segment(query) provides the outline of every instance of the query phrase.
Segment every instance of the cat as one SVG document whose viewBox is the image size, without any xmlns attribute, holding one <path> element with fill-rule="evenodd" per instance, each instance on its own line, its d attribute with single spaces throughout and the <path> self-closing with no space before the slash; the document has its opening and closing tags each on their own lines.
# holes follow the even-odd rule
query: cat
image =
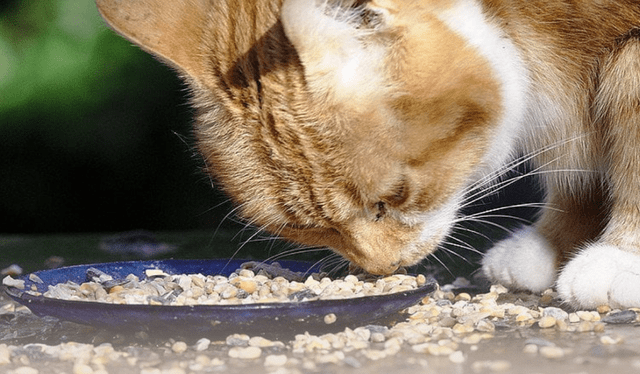
<svg viewBox="0 0 640 374">
<path fill-rule="evenodd" d="M 237 205 L 239 215 L 260 228 L 299 244 L 329 247 L 369 273 L 385 274 L 419 262 L 434 251 L 461 219 L 459 208 L 508 168 L 519 153 L 532 162 L 546 193 L 544 208 L 534 225 L 521 228 L 486 252 L 481 268 L 490 280 L 511 288 L 539 292 L 553 286 L 566 303 L 577 308 L 640 307 L 640 38 L 640 4 L 635 0 L 178 0 L 96 0 L 102 16 L 113 29 L 175 68 L 190 86 L 196 114 L 195 136 L 208 171 Z"/>
</svg>

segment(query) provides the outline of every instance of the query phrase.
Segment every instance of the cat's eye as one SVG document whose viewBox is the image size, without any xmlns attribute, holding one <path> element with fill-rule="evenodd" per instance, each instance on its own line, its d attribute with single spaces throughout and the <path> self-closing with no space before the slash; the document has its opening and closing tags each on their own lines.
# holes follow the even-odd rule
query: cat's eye
<svg viewBox="0 0 640 374">
<path fill-rule="evenodd" d="M 398 207 L 407 201 L 409 194 L 409 190 L 407 184 L 404 180 L 399 184 L 398 184 L 390 194 L 382 197 L 381 200 L 376 203 L 375 204 L 376 213 L 375 220 L 378 221 L 384 217 L 387 213 L 387 205 L 394 207 Z"/>
<path fill-rule="evenodd" d="M 380 201 L 376 203 L 376 210 L 377 208 L 376 219 L 374 220 L 378 221 L 383 218 L 386 214 L 386 206 L 384 202 L 382 201 Z"/>
<path fill-rule="evenodd" d="M 408 199 L 409 195 L 409 189 L 406 183 L 403 182 L 396 187 L 392 193 L 382 198 L 382 200 L 394 207 L 402 205 Z"/>
</svg>

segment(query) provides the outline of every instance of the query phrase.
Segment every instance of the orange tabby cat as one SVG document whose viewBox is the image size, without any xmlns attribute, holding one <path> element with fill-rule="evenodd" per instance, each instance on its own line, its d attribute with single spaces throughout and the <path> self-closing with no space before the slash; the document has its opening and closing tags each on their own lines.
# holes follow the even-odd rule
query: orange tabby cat
<svg viewBox="0 0 640 374">
<path fill-rule="evenodd" d="M 640 50 L 640 6 L 637 0 L 217 0 L 97 0 L 101 13 L 115 30 L 175 67 L 190 85 L 197 114 L 196 135 L 209 171 L 239 206 L 241 215 L 254 224 L 293 241 L 330 247 L 371 273 L 390 273 L 400 266 L 413 265 L 434 251 L 459 219 L 457 211 L 474 189 L 501 173 L 517 151 L 531 155 L 546 188 L 548 206 L 533 227 L 524 228 L 489 251 L 483 262 L 483 270 L 491 280 L 516 288 L 540 291 L 555 284 L 561 296 L 575 307 L 595 307 L 605 303 L 618 307 L 640 307 Z"/>
</svg>

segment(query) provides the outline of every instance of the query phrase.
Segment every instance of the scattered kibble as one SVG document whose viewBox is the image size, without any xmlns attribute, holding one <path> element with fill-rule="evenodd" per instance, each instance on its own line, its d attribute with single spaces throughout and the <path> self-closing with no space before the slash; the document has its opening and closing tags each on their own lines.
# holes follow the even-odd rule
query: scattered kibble
<svg viewBox="0 0 640 374">
<path fill-rule="evenodd" d="M 331 313 L 324 316 L 324 323 L 327 324 L 332 324 L 336 322 L 337 318 L 335 314 L 333 313 Z"/>
<path fill-rule="evenodd" d="M 539 347 L 539 352 L 543 357 L 551 359 L 557 359 L 562 358 L 565 356 L 565 352 L 563 348 L 555 346 L 541 346 L 543 347 Z"/>
<path fill-rule="evenodd" d="M 0 344 L 0 365 L 4 365 L 12 363 L 11 362 L 11 352 L 9 348 L 8 348 L 6 344 Z"/>
<path fill-rule="evenodd" d="M 465 358 L 463 353 L 460 351 L 456 351 L 449 355 L 449 360 L 454 363 L 459 364 L 465 362 Z"/>
<path fill-rule="evenodd" d="M 548 315 L 544 315 L 538 322 L 538 324 L 540 328 L 550 328 L 555 326 L 556 324 L 556 318 L 553 317 Z"/>
<path fill-rule="evenodd" d="M 226 344 L 230 346 L 246 346 L 249 344 L 250 338 L 248 335 L 244 334 L 233 334 L 226 337 Z"/>
<path fill-rule="evenodd" d="M 3 278 L 2 284 L 8 287 L 14 287 L 21 290 L 25 289 L 25 282 L 24 280 L 16 279 L 12 278 L 11 275 L 7 275 L 7 276 Z"/>
<path fill-rule="evenodd" d="M 211 342 L 209 339 L 205 338 L 200 338 L 196 343 L 194 349 L 199 352 L 204 351 L 208 349 L 211 343 Z"/>
<path fill-rule="evenodd" d="M 615 345 L 619 344 L 623 342 L 623 338 L 619 336 L 613 336 L 605 335 L 600 337 L 600 342 L 604 345 Z"/>
<path fill-rule="evenodd" d="M 523 350 L 524 353 L 531 354 L 537 354 L 539 350 L 538 346 L 535 344 L 526 344 Z"/>
<path fill-rule="evenodd" d="M 230 358 L 249 359 L 255 359 L 260 357 L 262 353 L 262 349 L 257 347 L 253 347 L 233 347 L 229 350 L 228 354 Z"/>
<path fill-rule="evenodd" d="M 27 366 L 21 366 L 10 372 L 9 374 L 39 374 L 39 371 L 35 368 Z"/>
<path fill-rule="evenodd" d="M 288 359 L 286 355 L 269 355 L 265 357 L 264 366 L 284 366 L 287 362 Z"/>
<path fill-rule="evenodd" d="M 82 363 L 76 363 L 73 368 L 73 374 L 93 374 L 94 372 L 93 368 L 89 365 Z"/>
<path fill-rule="evenodd" d="M 187 349 L 187 345 L 185 342 L 179 341 L 173 344 L 171 348 L 173 352 L 178 353 L 182 353 L 186 351 Z"/>
<path fill-rule="evenodd" d="M 293 367 L 315 372 L 324 364 L 358 368 L 365 360 L 378 360 L 390 357 L 401 351 L 419 353 L 423 357 L 438 356 L 454 364 L 467 364 L 476 372 L 508 372 L 513 366 L 508 360 L 491 360 L 466 363 L 482 342 L 495 336 L 496 330 L 507 325 L 520 328 L 537 325 L 547 337 L 551 331 L 604 333 L 608 323 L 634 323 L 637 319 L 637 310 L 613 310 L 607 306 L 598 307 L 597 311 L 578 311 L 570 313 L 554 306 L 555 294 L 551 289 L 538 296 L 515 296 L 499 285 L 493 285 L 488 293 L 475 295 L 464 292 L 457 294 L 451 291 L 438 290 L 407 310 L 407 319 L 390 327 L 374 325 L 359 327 L 325 335 L 300 334 L 290 341 L 284 342 L 243 334 L 232 334 L 217 343 L 203 337 L 190 347 L 180 340 L 164 346 L 168 357 L 182 357 L 179 364 L 160 368 L 157 363 L 139 367 L 136 372 L 152 374 L 199 372 L 210 366 L 220 370 L 241 360 L 258 360 L 270 371 L 286 371 Z M 148 269 L 143 280 L 131 275 L 120 281 L 98 273 L 93 282 L 51 287 L 46 295 L 85 301 L 123 300 L 129 303 L 145 303 L 160 305 L 226 304 L 256 302 L 291 302 L 327 298 L 356 297 L 415 288 L 427 283 L 424 276 L 414 277 L 400 274 L 372 279 L 362 275 L 351 275 L 334 280 L 320 274 L 288 279 L 281 274 L 276 276 L 261 270 L 240 269 L 228 277 L 193 274 L 171 275 L 160 269 Z M 73 362 L 72 373 L 100 373 L 107 364 L 116 361 L 127 362 L 133 367 L 143 362 L 128 351 L 117 351 L 109 343 L 97 346 L 74 343 L 55 345 L 31 344 L 30 349 L 39 349 L 42 355 Z M 523 341 L 522 352 L 550 360 L 566 359 L 572 351 L 540 338 Z M 20 362 L 17 347 L 0 344 L 0 368 L 11 364 L 12 373 L 29 368 Z M 596 339 L 603 345 L 620 345 L 625 339 L 614 334 L 604 334 Z M 323 321 L 328 324 L 335 323 L 339 316 L 328 314 Z M 17 284 L 18 280 L 7 276 L 2 284 Z M 140 290 L 150 293 L 143 297 L 138 294 Z M 30 281 L 38 283 L 38 278 L 30 277 Z"/>
<path fill-rule="evenodd" d="M 489 360 L 485 361 L 477 361 L 472 364 L 472 367 L 475 372 L 482 372 L 485 370 L 496 372 L 505 372 L 511 369 L 511 362 L 504 360 Z"/>
<path fill-rule="evenodd" d="M 264 348 L 269 347 L 284 347 L 284 343 L 283 343 L 279 341 L 272 341 L 265 338 L 258 336 L 254 336 L 256 337 L 251 337 L 248 342 L 248 345 L 251 346 Z"/>
</svg>

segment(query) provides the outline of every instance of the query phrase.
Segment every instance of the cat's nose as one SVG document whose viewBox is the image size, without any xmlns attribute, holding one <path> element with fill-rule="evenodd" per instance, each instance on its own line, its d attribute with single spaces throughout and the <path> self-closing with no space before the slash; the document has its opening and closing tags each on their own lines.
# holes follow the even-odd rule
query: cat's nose
<svg viewBox="0 0 640 374">
<path fill-rule="evenodd" d="M 358 263 L 357 265 L 364 269 L 366 271 L 371 274 L 378 275 L 386 275 L 394 273 L 400 266 L 400 262 L 387 263 L 375 261 L 368 261 L 362 264 Z"/>
</svg>

